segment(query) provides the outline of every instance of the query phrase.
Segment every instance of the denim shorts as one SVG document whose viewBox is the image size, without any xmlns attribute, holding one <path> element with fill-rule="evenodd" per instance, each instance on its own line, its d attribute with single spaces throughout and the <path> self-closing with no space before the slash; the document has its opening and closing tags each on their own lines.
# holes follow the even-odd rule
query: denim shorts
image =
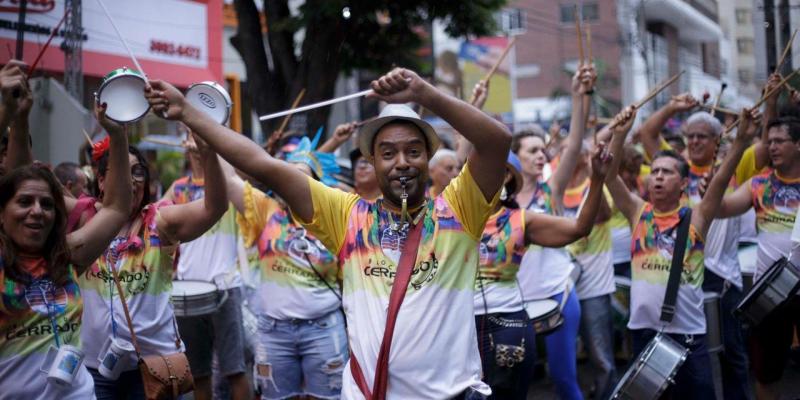
<svg viewBox="0 0 800 400">
<path fill-rule="evenodd" d="M 340 399 L 343 371 L 349 355 L 343 314 L 339 309 L 327 315 L 313 320 L 278 320 L 261 314 L 258 319 L 259 340 L 256 351 L 256 364 L 254 376 L 261 392 L 262 399 L 282 399 L 302 395 L 307 395 L 323 399 Z"/>
</svg>

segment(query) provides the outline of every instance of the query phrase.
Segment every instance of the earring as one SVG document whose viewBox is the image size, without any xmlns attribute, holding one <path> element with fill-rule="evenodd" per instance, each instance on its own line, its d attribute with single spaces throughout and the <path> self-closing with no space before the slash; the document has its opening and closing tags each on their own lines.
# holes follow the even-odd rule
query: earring
<svg viewBox="0 0 800 400">
<path fill-rule="evenodd" d="M 499 198 L 502 201 L 506 201 L 508 198 L 508 194 L 505 186 L 504 185 L 501 189 L 500 195 Z"/>
</svg>

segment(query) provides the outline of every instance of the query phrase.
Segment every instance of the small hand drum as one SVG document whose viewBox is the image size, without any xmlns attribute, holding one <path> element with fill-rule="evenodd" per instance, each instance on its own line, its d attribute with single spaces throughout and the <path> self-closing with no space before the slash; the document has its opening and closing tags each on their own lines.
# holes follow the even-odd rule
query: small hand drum
<svg viewBox="0 0 800 400">
<path fill-rule="evenodd" d="M 129 123 L 137 121 L 146 115 L 150 108 L 150 106 L 144 95 L 144 89 L 146 85 L 146 80 L 144 76 L 137 71 L 124 67 L 115 70 L 106 75 L 99 89 L 95 94 L 95 99 L 98 104 L 106 103 L 108 107 L 106 111 L 106 116 L 113 121 L 120 123 Z"/>
<path fill-rule="evenodd" d="M 188 102 L 211 117 L 215 121 L 222 125 L 226 124 L 230 116 L 230 112 L 232 105 L 232 101 L 230 96 L 226 90 L 220 85 L 212 81 L 204 81 L 190 86 L 186 93 L 186 98 Z"/>
</svg>

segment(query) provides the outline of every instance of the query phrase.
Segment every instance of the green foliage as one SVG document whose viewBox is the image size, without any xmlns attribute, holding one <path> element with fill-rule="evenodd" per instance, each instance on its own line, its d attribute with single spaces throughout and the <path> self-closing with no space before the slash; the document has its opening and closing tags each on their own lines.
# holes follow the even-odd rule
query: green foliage
<svg viewBox="0 0 800 400">
<path fill-rule="evenodd" d="M 457 0 L 397 1 L 375 0 L 307 0 L 299 9 L 299 15 L 270 21 L 270 30 L 274 32 L 296 32 L 307 26 L 318 24 L 334 24 L 334 30 L 343 37 L 339 50 L 342 62 L 341 69 L 346 72 L 355 69 L 366 69 L 383 72 L 393 65 L 417 68 L 421 66 L 419 58 L 415 52 L 424 44 L 418 28 L 429 25 L 433 18 L 445 21 L 447 33 L 453 36 L 482 36 L 496 34 L 493 14 L 506 4 L 507 0 L 483 0 L 469 1 Z M 345 19 L 341 13 L 345 6 L 349 8 L 351 18 Z M 390 21 L 386 23 L 379 15 L 388 15 Z"/>
<path fill-rule="evenodd" d="M 183 169 L 185 162 L 185 158 L 183 153 L 174 151 L 160 151 L 157 153 L 156 166 L 156 170 L 159 171 L 159 180 L 162 185 L 162 187 L 167 188 L 177 179 L 183 175 Z"/>
</svg>

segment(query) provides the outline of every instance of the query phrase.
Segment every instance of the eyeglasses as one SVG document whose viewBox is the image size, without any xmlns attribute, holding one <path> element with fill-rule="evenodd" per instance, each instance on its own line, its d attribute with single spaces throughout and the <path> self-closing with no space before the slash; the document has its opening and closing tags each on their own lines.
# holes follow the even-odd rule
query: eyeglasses
<svg viewBox="0 0 800 400">
<path fill-rule="evenodd" d="M 686 137 L 688 141 L 694 140 L 703 141 L 709 140 L 711 137 L 710 135 L 702 133 L 689 133 L 684 136 Z"/>
<path fill-rule="evenodd" d="M 793 141 L 789 138 L 774 138 L 772 139 L 768 139 L 767 141 L 767 145 L 770 146 L 774 144 L 777 145 L 781 145 L 785 143 Z"/>
<path fill-rule="evenodd" d="M 140 164 L 136 164 L 131 167 L 131 176 L 134 181 L 139 182 L 144 182 L 146 178 L 148 173 L 147 168 Z"/>
</svg>

